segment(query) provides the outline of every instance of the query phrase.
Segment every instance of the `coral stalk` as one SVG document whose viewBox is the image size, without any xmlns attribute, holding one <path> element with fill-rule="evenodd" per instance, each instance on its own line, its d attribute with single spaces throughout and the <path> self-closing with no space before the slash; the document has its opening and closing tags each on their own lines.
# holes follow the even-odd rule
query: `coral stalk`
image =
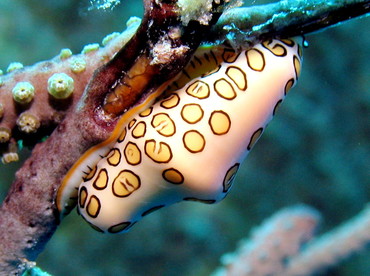
<svg viewBox="0 0 370 276">
<path fill-rule="evenodd" d="M 332 1 L 320 0 L 307 1 L 305 0 L 286 0 L 270 4 L 243 8 L 231 9 L 225 12 L 212 30 L 211 35 L 208 40 L 212 42 L 217 41 L 231 40 L 237 45 L 241 45 L 248 46 L 276 36 L 285 37 L 292 37 L 322 30 L 326 28 L 331 27 L 344 21 L 361 16 L 366 16 L 370 11 L 370 2 L 367 0 L 330 0 Z"/>
<path fill-rule="evenodd" d="M 311 241 L 304 249 L 301 254 L 295 256 L 290 259 L 286 269 L 283 274 L 289 276 L 300 276 L 309 275 L 323 270 L 360 251 L 370 244 L 370 205 L 367 205 L 363 211 L 353 218 L 342 225 L 331 231 Z"/>
<path fill-rule="evenodd" d="M 253 231 L 252 238 L 241 242 L 238 249 L 235 253 L 230 253 L 223 256 L 221 261 L 225 267 L 217 271 L 214 276 L 231 275 L 245 276 L 250 275 L 286 275 L 283 273 L 284 267 L 284 260 L 298 253 L 301 246 L 310 239 L 311 239 L 320 220 L 320 216 L 317 211 L 307 206 L 294 206 L 282 210 L 278 212 Z"/>
<path fill-rule="evenodd" d="M 252 238 L 241 241 L 238 250 L 234 253 L 230 253 L 223 256 L 221 260 L 224 267 L 217 270 L 213 276 L 231 275 L 245 276 L 252 275 L 256 276 L 269 275 L 299 276 L 312 275 L 326 269 L 344 259 L 365 248 L 370 242 L 370 206 L 366 206 L 362 212 L 352 219 L 333 230 L 319 237 L 312 239 L 315 230 L 320 218 L 319 214 L 314 210 L 307 206 L 291 207 L 281 210 L 268 220 L 261 226 L 253 230 Z"/>
<path fill-rule="evenodd" d="M 105 42 L 106 46 L 91 52 L 73 55 L 69 49 L 63 49 L 59 55 L 48 61 L 40 62 L 32 66 L 14 70 L 7 74 L 0 76 L 1 81 L 0 88 L 0 153 L 9 153 L 7 142 L 10 142 L 12 137 L 16 139 L 24 139 L 26 143 L 31 137 L 24 135 L 28 133 L 18 122 L 23 115 L 31 116 L 37 120 L 37 125 L 44 129 L 50 128 L 60 123 L 68 112 L 73 108 L 80 98 L 85 88 L 95 69 L 111 59 L 114 54 L 124 45 L 135 32 L 140 22 L 138 18 L 129 21 L 127 30 Z M 69 78 L 73 78 L 74 82 L 73 96 L 66 99 L 56 99 L 52 96 L 48 94 L 48 81 L 52 80 L 55 74 L 65 74 Z M 27 101 L 23 104 L 19 102 L 27 89 L 23 89 L 32 86 L 33 90 L 32 99 L 27 97 Z M 85 63 L 84 70 L 79 73 L 76 67 L 82 60 Z M 39 130 L 34 128 L 32 132 L 36 132 Z M 21 86 L 22 89 L 16 89 Z"/>
</svg>

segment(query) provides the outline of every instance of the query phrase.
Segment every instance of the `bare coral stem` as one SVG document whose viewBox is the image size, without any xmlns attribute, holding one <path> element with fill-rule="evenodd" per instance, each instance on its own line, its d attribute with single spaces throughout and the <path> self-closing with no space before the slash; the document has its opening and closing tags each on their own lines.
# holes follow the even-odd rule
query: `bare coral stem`
<svg viewBox="0 0 370 276">
<path fill-rule="evenodd" d="M 243 8 L 239 8 L 231 9 L 225 12 L 212 30 L 209 40 L 213 42 L 218 41 L 231 40 L 234 44 L 248 46 L 276 36 L 289 37 L 306 34 L 325 29 L 347 20 L 366 15 L 370 12 L 370 0 L 314 0 L 310 1 L 302 0 L 285 0 L 270 4 Z"/>
<path fill-rule="evenodd" d="M 283 275 L 292 276 L 307 275 L 324 270 L 341 260 L 346 258 L 363 249 L 370 244 L 370 207 L 368 204 L 363 211 L 353 218 L 330 232 L 323 235 L 311 241 L 301 253 L 291 258 Z"/>
</svg>

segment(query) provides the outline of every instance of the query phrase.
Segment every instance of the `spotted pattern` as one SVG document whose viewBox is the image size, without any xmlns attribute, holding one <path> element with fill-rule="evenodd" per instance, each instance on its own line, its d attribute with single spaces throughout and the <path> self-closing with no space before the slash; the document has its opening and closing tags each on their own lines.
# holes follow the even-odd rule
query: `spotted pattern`
<svg viewBox="0 0 370 276">
<path fill-rule="evenodd" d="M 94 195 L 93 194 L 90 198 L 86 208 L 86 211 L 89 216 L 93 218 L 96 218 L 99 214 L 101 208 L 101 204 L 99 199 Z"/>
<path fill-rule="evenodd" d="M 186 90 L 186 93 L 189 94 L 189 95 L 199 99 L 204 99 L 208 97 L 209 97 L 210 92 L 209 85 L 206 83 L 202 81 L 199 80 L 194 82 L 190 85 L 188 87 Z"/>
<path fill-rule="evenodd" d="M 286 95 L 293 86 L 294 84 L 294 80 L 293 78 L 289 80 L 288 81 L 285 86 L 284 89 L 284 95 Z"/>
<path fill-rule="evenodd" d="M 104 233 L 104 231 L 100 228 L 93 224 L 88 221 L 87 222 L 90 227 L 91 227 L 96 231 L 101 232 L 99 233 Z"/>
<path fill-rule="evenodd" d="M 229 168 L 227 172 L 223 181 L 223 192 L 226 193 L 228 192 L 231 187 L 236 174 L 239 168 L 240 164 L 238 163 L 236 163 L 236 164 Z"/>
<path fill-rule="evenodd" d="M 276 113 L 280 107 L 281 104 L 283 100 L 281 98 L 276 104 L 273 110 L 273 115 L 274 117 Z"/>
<path fill-rule="evenodd" d="M 198 202 L 206 204 L 211 204 L 216 203 L 216 200 L 212 199 L 206 200 L 208 199 L 200 199 L 192 197 L 187 197 L 182 199 L 185 201 L 189 201 Z"/>
<path fill-rule="evenodd" d="M 176 130 L 175 124 L 168 114 L 164 113 L 159 113 L 155 115 L 154 114 L 151 124 L 157 131 L 159 133 L 164 136 L 169 137 L 175 134 Z"/>
<path fill-rule="evenodd" d="M 141 153 L 139 149 L 136 144 L 132 142 L 128 142 L 124 150 L 124 155 L 128 164 L 133 165 L 138 165 L 141 161 Z"/>
<path fill-rule="evenodd" d="M 296 79 L 298 79 L 299 74 L 300 76 L 301 67 L 299 58 L 296 56 L 294 56 L 293 60 L 294 64 Z"/>
<path fill-rule="evenodd" d="M 119 149 L 118 148 L 114 148 L 108 153 L 107 160 L 108 164 L 112 166 L 117 166 L 120 162 L 121 158 L 121 154 Z"/>
<path fill-rule="evenodd" d="M 104 168 L 99 171 L 99 172 L 96 179 L 95 179 L 93 183 L 93 187 L 98 190 L 102 190 L 106 188 L 108 184 L 108 181 L 109 179 L 107 170 Z"/>
<path fill-rule="evenodd" d="M 140 113 L 139 114 L 140 117 L 146 117 L 150 115 L 153 109 L 151 106 L 150 108 L 148 108 L 142 112 Z"/>
<path fill-rule="evenodd" d="M 127 133 L 126 128 L 124 128 L 121 133 L 120 136 L 119 136 L 117 141 L 120 143 L 124 141 L 125 138 Z"/>
<path fill-rule="evenodd" d="M 181 184 L 184 182 L 184 178 L 180 171 L 176 170 L 178 169 L 171 168 L 169 169 L 164 170 L 162 174 L 164 179 L 169 182 L 173 184 Z"/>
<path fill-rule="evenodd" d="M 135 127 L 132 132 L 132 136 L 137 139 L 138 138 L 144 137 L 145 135 L 146 130 L 146 126 L 145 122 L 142 122 L 142 121 L 138 123 Z"/>
<path fill-rule="evenodd" d="M 166 99 L 162 101 L 160 105 L 165 108 L 168 109 L 175 107 L 179 104 L 180 99 L 178 95 L 177 94 L 173 94 L 171 95 Z"/>
<path fill-rule="evenodd" d="M 250 139 L 250 141 L 247 147 L 248 150 L 252 150 L 251 149 L 258 140 L 261 135 L 263 131 L 263 128 L 260 128 L 256 130 L 253 134 Z"/>
<path fill-rule="evenodd" d="M 136 119 L 132 119 L 129 123 L 128 125 L 128 129 L 130 129 L 135 125 L 136 121 Z"/>
<path fill-rule="evenodd" d="M 163 92 L 163 96 L 156 92 L 149 96 L 148 101 L 130 110 L 123 115 L 110 139 L 88 151 L 71 171 L 73 176 L 63 183 L 64 191 L 58 194 L 58 208 L 68 214 L 77 203 L 79 213 L 96 231 L 114 233 L 125 232 L 144 216 L 181 200 L 212 204 L 223 199 L 230 190 L 242 160 L 257 142 L 268 122 L 276 113 L 289 90 L 295 85 L 301 70 L 301 46 L 292 39 L 268 40 L 241 53 L 227 47 L 220 47 L 197 54 L 183 71 L 181 76 Z"/>
<path fill-rule="evenodd" d="M 133 172 L 129 170 L 122 170 L 117 176 L 114 180 L 112 186 L 112 190 L 114 195 L 118 197 L 126 197 L 128 196 L 140 188 L 141 182 L 139 176 L 137 175 Z"/>
<path fill-rule="evenodd" d="M 85 206 L 86 201 L 88 194 L 86 187 L 83 186 L 80 190 L 79 195 L 79 199 L 78 197 L 79 203 L 80 208 L 84 208 Z"/>
<path fill-rule="evenodd" d="M 276 39 L 275 41 L 271 40 L 269 40 L 262 43 L 262 45 L 272 53 L 277 56 L 282 57 L 286 56 L 287 55 L 287 51 L 286 47 L 285 47 L 279 43 L 276 42 Z M 273 43 L 274 42 L 276 43 Z"/>
<path fill-rule="evenodd" d="M 246 90 L 247 86 L 247 83 L 246 74 L 243 70 L 238 67 L 234 66 L 229 66 L 225 72 L 225 73 L 234 83 L 239 89 L 243 91 Z"/>
<path fill-rule="evenodd" d="M 181 111 L 181 115 L 183 120 L 188 123 L 190 124 L 194 124 L 198 122 L 203 118 L 204 112 L 200 105 L 198 104 L 193 104 L 195 103 L 191 104 L 188 104 L 184 105 Z"/>
<path fill-rule="evenodd" d="M 90 180 L 94 177 L 97 170 L 97 166 L 94 166 L 91 170 L 91 168 L 88 167 L 88 169 L 90 169 L 90 172 L 85 176 L 87 177 L 83 177 L 83 181 L 86 182 Z"/>
<path fill-rule="evenodd" d="M 152 139 L 151 140 L 147 140 L 145 143 L 145 152 L 147 156 L 157 163 L 168 163 L 172 158 L 172 152 L 170 146 L 164 142 L 158 142 Z"/>
<path fill-rule="evenodd" d="M 247 64 L 252 70 L 261 72 L 264 70 L 265 66 L 265 59 L 264 55 L 260 50 L 253 48 L 251 49 L 246 51 Z"/>
<path fill-rule="evenodd" d="M 286 45 L 292 47 L 296 44 L 295 43 L 292 39 L 281 39 L 281 43 L 282 42 Z"/>
<path fill-rule="evenodd" d="M 229 48 L 225 48 L 222 54 L 222 60 L 226 63 L 234 63 L 238 57 L 239 57 L 240 53 L 238 53 L 234 50 Z"/>
<path fill-rule="evenodd" d="M 221 97 L 225 99 L 230 100 L 234 99 L 236 96 L 236 92 L 234 88 L 231 84 L 230 82 L 223 78 L 219 79 L 214 83 L 214 88 L 217 94 Z"/>
<path fill-rule="evenodd" d="M 203 78 L 209 76 L 218 72 L 221 68 L 221 66 L 217 66 L 216 68 L 205 73 L 200 76 Z"/>
<path fill-rule="evenodd" d="M 130 222 L 122 222 L 124 223 L 120 223 L 116 225 L 111 226 L 108 230 L 108 232 L 114 234 L 114 233 L 118 233 L 123 231 L 126 230 L 132 226 L 132 223 Z"/>
<path fill-rule="evenodd" d="M 209 124 L 213 133 L 217 135 L 222 135 L 228 133 L 229 130 L 231 126 L 231 121 L 229 116 L 226 112 L 219 110 L 217 111 L 213 111 L 211 115 L 209 120 Z"/>
<path fill-rule="evenodd" d="M 195 130 L 190 130 L 185 133 L 183 137 L 183 142 L 185 147 L 189 152 L 194 153 L 198 153 L 202 151 L 203 151 L 206 142 L 204 137 L 202 134 Z"/>
</svg>

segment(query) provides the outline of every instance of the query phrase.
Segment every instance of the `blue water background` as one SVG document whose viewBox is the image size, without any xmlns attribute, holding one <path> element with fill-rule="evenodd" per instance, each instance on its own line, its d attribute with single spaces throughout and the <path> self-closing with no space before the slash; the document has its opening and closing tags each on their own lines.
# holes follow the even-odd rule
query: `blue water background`
<svg viewBox="0 0 370 276">
<path fill-rule="evenodd" d="M 39 258 L 38 263 L 44 270 L 56 275 L 207 275 L 217 267 L 221 255 L 234 249 L 239 239 L 246 237 L 252 228 L 281 208 L 299 203 L 311 205 L 320 211 L 325 219 L 318 233 L 323 233 L 358 213 L 370 199 L 370 146 L 370 90 L 370 19 L 366 17 L 307 37 L 310 47 L 304 51 L 303 71 L 297 86 L 292 90 L 270 125 L 247 159 L 242 165 L 230 194 L 223 202 L 213 206 L 191 203 L 181 203 L 154 213 L 141 221 L 127 234 L 107 236 L 96 232 L 74 213 L 65 219 Z M 10 62 L 19 61 L 26 65 L 58 55 L 61 48 L 71 48 L 74 53 L 79 53 L 85 44 L 99 42 L 107 33 L 124 30 L 126 21 L 130 15 L 141 16 L 141 1 L 125 0 L 112 12 L 87 11 L 88 1 L 2 0 L 0 4 L 0 68 L 4 71 Z M 368 249 L 362 254 L 354 256 L 340 265 L 323 274 L 341 276 L 364 275 L 370 270 L 369 264 L 370 254 Z M 4 198 L 19 163 L 6 166 L 0 165 L 0 200 Z M 25 149 L 22 159 L 28 155 Z M 258 5 L 264 1 L 255 1 Z"/>
</svg>

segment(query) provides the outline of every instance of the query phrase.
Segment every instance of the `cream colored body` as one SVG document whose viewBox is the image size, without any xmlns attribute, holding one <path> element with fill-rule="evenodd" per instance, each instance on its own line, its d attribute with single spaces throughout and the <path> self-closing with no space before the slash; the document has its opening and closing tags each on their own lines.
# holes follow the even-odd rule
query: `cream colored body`
<svg viewBox="0 0 370 276">
<path fill-rule="evenodd" d="M 231 54 L 227 48 L 222 54 L 223 60 L 217 71 L 203 77 L 195 78 L 182 88 L 140 113 L 135 114 L 121 123 L 109 142 L 95 147 L 87 153 L 69 175 L 59 194 L 58 207 L 70 209 L 69 197 L 75 186 L 79 185 L 79 213 L 97 230 L 114 233 L 128 230 L 133 224 L 150 212 L 179 201 L 188 200 L 209 203 L 216 202 L 224 198 L 229 190 L 240 163 L 248 153 L 261 134 L 288 90 L 295 84 L 300 70 L 300 46 L 292 40 L 274 40 L 265 42 L 238 54 Z M 98 154 L 106 156 L 95 165 Z M 81 183 L 81 168 L 87 175 Z M 192 66 L 197 65 L 197 60 L 193 60 Z M 93 171 L 87 169 L 87 164 Z"/>
</svg>

